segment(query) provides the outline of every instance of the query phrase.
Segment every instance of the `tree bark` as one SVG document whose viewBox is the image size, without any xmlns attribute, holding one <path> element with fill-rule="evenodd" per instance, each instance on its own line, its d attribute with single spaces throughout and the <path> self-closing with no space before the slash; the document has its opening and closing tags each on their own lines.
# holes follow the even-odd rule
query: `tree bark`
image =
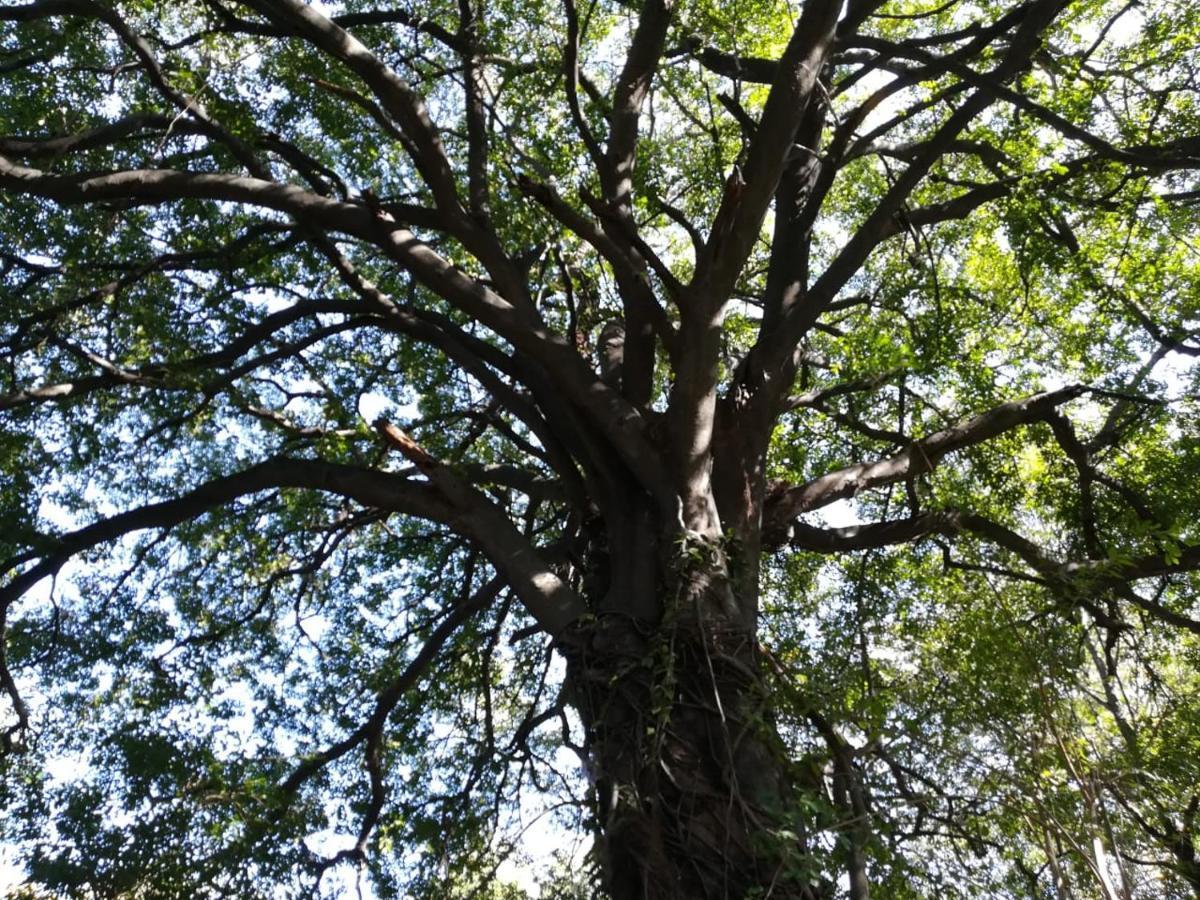
<svg viewBox="0 0 1200 900">
<path fill-rule="evenodd" d="M 694 570 L 664 573 L 661 621 L 650 623 L 616 613 L 603 616 L 567 636 L 568 692 L 586 728 L 599 858 L 607 891 L 616 900 L 763 896 L 812 900 L 829 894 L 808 863 L 804 823 L 796 821 L 793 784 L 782 743 L 769 718 L 760 662 L 752 632 L 712 612 L 723 606 L 728 574 L 685 552 L 685 558 L 698 563 Z"/>
</svg>

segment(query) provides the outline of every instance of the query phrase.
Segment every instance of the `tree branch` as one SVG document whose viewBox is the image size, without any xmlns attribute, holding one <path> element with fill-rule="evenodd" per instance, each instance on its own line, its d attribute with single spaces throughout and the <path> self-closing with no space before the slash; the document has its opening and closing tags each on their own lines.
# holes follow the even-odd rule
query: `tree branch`
<svg viewBox="0 0 1200 900">
<path fill-rule="evenodd" d="M 642 415 L 602 381 L 564 338 L 541 325 L 524 307 L 517 307 L 462 271 L 381 211 L 373 211 L 367 205 L 336 200 L 294 186 L 233 175 L 157 170 L 135 170 L 88 175 L 55 175 L 16 165 L 0 155 L 0 188 L 47 197 L 63 203 L 83 203 L 111 200 L 163 201 L 192 198 L 246 203 L 285 212 L 306 223 L 315 222 L 371 242 L 412 273 L 424 286 L 483 324 L 556 375 L 560 387 L 579 408 L 586 412 L 645 490 L 657 499 L 660 509 L 674 511 L 676 506 L 662 459 L 645 436 Z"/>
<path fill-rule="evenodd" d="M 924 513 L 906 519 L 837 528 L 822 528 L 799 522 L 790 523 L 784 531 L 775 531 L 763 546 L 772 551 L 785 543 L 798 549 L 823 553 L 853 552 L 912 542 L 931 535 L 970 533 L 1014 554 L 1037 572 L 1042 582 L 1049 585 L 1069 603 L 1086 609 L 1100 622 L 1110 627 L 1120 627 L 1093 600 L 1098 592 L 1112 590 L 1153 617 L 1171 625 L 1200 635 L 1200 622 L 1141 596 L 1132 589 L 1130 582 L 1173 574 L 1192 572 L 1200 569 L 1200 544 L 1184 547 L 1170 557 L 1165 554 L 1148 555 L 1129 560 L 1090 560 L 1062 563 L 1054 559 L 1035 543 L 1003 525 L 976 514 L 955 510 L 943 510 Z"/>
<path fill-rule="evenodd" d="M 814 93 L 820 72 L 831 49 L 841 3 L 836 0 L 808 0 L 779 65 L 753 140 L 748 151 L 744 173 L 736 172 L 731 176 L 710 230 L 705 254 L 699 263 L 693 284 L 702 291 L 703 300 L 697 304 L 707 315 L 725 301 L 759 233 L 759 228 L 792 148 L 795 135 Z"/>
<path fill-rule="evenodd" d="M 530 542 L 514 527 L 506 514 L 483 494 L 461 478 L 450 468 L 431 456 L 405 433 L 391 423 L 381 420 L 374 424 L 385 441 L 412 462 L 456 511 L 451 523 L 469 537 L 481 548 L 540 625 L 552 636 L 560 637 L 569 625 L 585 614 L 588 608 L 582 599 L 554 573 Z"/>
<path fill-rule="evenodd" d="M 364 504 L 442 522 L 450 521 L 454 511 L 427 486 L 393 474 L 320 461 L 281 457 L 260 463 L 240 472 L 210 481 L 175 499 L 158 502 L 119 514 L 67 534 L 45 538 L 49 546 L 44 552 L 27 553 L 0 563 L 0 573 L 7 573 L 35 557 L 38 562 L 11 578 L 0 590 L 0 606 L 7 606 L 44 578 L 54 574 L 74 555 L 132 532 L 155 528 L 169 528 L 246 495 L 270 489 L 289 487 L 305 488 L 339 494 Z"/>
<path fill-rule="evenodd" d="M 794 349 L 841 289 L 860 268 L 873 250 L 886 235 L 894 217 L 912 192 L 961 133 L 995 97 L 981 90 L 969 96 L 938 129 L 899 177 L 817 280 L 806 292 L 799 285 L 784 305 L 781 325 L 762 337 L 752 352 L 747 372 L 769 373 L 772 391 L 786 390 L 788 378 L 778 377 L 787 372 Z M 990 73 L 991 79 L 1002 81 L 1019 71 L 1038 49 L 1043 30 L 1058 16 L 1066 0 L 1037 0 L 1023 17 L 1004 58 Z"/>
<path fill-rule="evenodd" d="M 275 812 L 277 819 L 286 809 L 287 801 L 317 772 L 349 753 L 371 735 L 381 733 L 389 717 L 405 694 L 417 685 L 450 637 L 473 615 L 486 607 L 498 596 L 504 586 L 503 578 L 497 575 L 465 601 L 456 605 L 431 633 L 416 655 L 399 675 L 378 692 L 372 714 L 365 722 L 343 740 L 308 758 L 279 786 L 285 797 L 285 805 Z"/>
<path fill-rule="evenodd" d="M 796 516 L 872 488 L 905 481 L 933 470 L 944 456 L 951 452 L 979 444 L 1015 427 L 1044 419 L 1057 407 L 1081 395 L 1085 389 L 1080 386 L 1071 386 L 1005 404 L 920 440 L 893 456 L 873 463 L 861 463 L 826 474 L 804 484 L 775 491 L 769 499 L 764 512 L 764 531 L 780 528 Z"/>
</svg>

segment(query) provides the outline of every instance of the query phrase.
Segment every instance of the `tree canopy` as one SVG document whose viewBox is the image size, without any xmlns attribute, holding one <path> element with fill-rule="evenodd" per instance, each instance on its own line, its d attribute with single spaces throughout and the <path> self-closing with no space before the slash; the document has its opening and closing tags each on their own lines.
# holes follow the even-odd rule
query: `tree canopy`
<svg viewBox="0 0 1200 900">
<path fill-rule="evenodd" d="M 1123 899 L 1200 897 L 1200 406 L 1200 6 L 1189 0 L 481 0 L 345 0 L 38 0 L 0 5 L 0 841 L 34 897 L 268 897 L 365 891 L 379 897 L 525 897 L 511 877 L 539 828 L 562 852 L 532 875 L 546 897 L 1038 897 Z"/>
</svg>

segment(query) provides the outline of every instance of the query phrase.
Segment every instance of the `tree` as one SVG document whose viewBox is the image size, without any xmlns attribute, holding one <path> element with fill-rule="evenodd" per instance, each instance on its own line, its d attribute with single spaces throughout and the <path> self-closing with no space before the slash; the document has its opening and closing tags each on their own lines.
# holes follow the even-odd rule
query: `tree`
<svg viewBox="0 0 1200 900">
<path fill-rule="evenodd" d="M 1200 273 L 1196 258 L 1200 9 L 1184 0 L 820 0 L 761 2 L 465 0 L 416 6 L 264 0 L 37 0 L 0 7 L 3 375 L 0 669 L 6 833 L 36 888 L 72 896 L 258 896 L 306 891 L 331 869 L 367 876 L 380 896 L 514 895 L 494 875 L 539 810 L 593 839 L 589 870 L 611 897 L 1199 896 L 1200 666 L 1197 373 Z M 555 895 L 586 893 L 570 858 Z"/>
</svg>

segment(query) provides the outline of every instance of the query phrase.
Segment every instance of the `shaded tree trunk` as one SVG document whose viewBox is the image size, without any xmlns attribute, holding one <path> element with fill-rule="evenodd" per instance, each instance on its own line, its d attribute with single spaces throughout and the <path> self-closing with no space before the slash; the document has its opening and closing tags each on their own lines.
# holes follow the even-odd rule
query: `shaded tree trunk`
<svg viewBox="0 0 1200 900">
<path fill-rule="evenodd" d="M 701 571 L 669 573 L 662 581 L 662 619 L 650 623 L 612 612 L 574 633 L 568 653 L 570 695 L 585 724 L 593 785 L 599 856 L 607 889 L 615 899 L 773 896 L 814 900 L 827 892 L 809 880 L 803 823 L 796 822 L 795 789 L 783 748 L 769 717 L 759 657 L 752 632 L 710 612 L 722 602 L 711 595 L 725 590 L 725 573 L 699 565 Z"/>
</svg>

